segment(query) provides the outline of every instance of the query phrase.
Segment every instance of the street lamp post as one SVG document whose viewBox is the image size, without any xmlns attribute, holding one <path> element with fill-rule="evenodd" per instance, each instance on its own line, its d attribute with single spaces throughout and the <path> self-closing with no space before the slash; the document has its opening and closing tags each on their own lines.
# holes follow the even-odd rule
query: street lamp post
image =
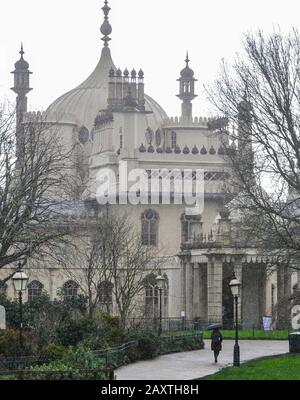
<svg viewBox="0 0 300 400">
<path fill-rule="evenodd" d="M 235 306 L 235 341 L 233 359 L 233 365 L 236 366 L 240 366 L 240 350 L 238 340 L 238 301 L 240 293 L 240 288 L 241 284 L 239 280 L 234 276 L 229 285 L 230 285 L 231 291 L 234 298 Z"/>
<path fill-rule="evenodd" d="M 20 320 L 19 323 L 20 345 L 20 352 L 22 352 L 23 348 L 23 294 L 26 290 L 28 281 L 29 279 L 25 272 L 22 269 L 21 263 L 18 263 L 18 268 L 15 274 L 13 275 L 12 279 L 14 284 L 15 290 L 18 296 L 19 302 L 19 316 Z"/>
<path fill-rule="evenodd" d="M 164 285 L 164 281 L 165 281 L 164 277 L 161 275 L 160 275 L 156 277 L 156 280 L 159 291 L 159 329 L 158 333 L 160 337 L 162 333 L 162 293 Z"/>
</svg>

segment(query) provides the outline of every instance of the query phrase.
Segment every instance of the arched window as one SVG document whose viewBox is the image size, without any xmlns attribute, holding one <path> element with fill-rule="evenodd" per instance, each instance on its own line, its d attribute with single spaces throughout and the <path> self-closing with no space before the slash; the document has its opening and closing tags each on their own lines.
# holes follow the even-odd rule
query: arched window
<svg viewBox="0 0 300 400">
<path fill-rule="evenodd" d="M 78 287 L 79 287 L 77 283 L 73 281 L 67 281 L 63 286 L 63 292 L 64 300 L 71 300 L 77 297 L 78 291 Z"/>
<path fill-rule="evenodd" d="M 157 275 L 151 274 L 146 277 L 144 281 L 145 287 L 145 314 L 146 318 L 154 319 L 159 317 L 160 306 L 159 301 L 160 303 L 160 294 L 156 279 Z M 169 288 L 168 278 L 166 274 L 164 274 L 164 285 L 162 289 L 162 314 L 165 318 L 168 314 L 168 296 Z"/>
<path fill-rule="evenodd" d="M 111 282 L 105 281 L 100 283 L 99 282 L 98 289 L 99 303 L 104 310 L 108 313 L 112 313 L 113 299 L 113 285 Z"/>
<path fill-rule="evenodd" d="M 147 276 L 144 282 L 145 282 L 145 314 L 146 318 L 157 318 L 159 315 L 159 291 L 156 280 L 156 276 L 154 274 L 150 274 L 152 275 Z"/>
<path fill-rule="evenodd" d="M 28 285 L 28 301 L 32 301 L 39 297 L 42 293 L 43 288 L 43 284 L 40 282 L 36 280 L 31 282 Z"/>
<path fill-rule="evenodd" d="M 142 218 L 142 244 L 144 245 L 153 246 L 157 246 L 158 240 L 158 225 L 159 217 L 157 213 L 153 210 L 146 210 L 142 215 L 141 220 Z"/>
<path fill-rule="evenodd" d="M 181 237 L 182 243 L 188 242 L 191 238 L 191 216 L 187 216 L 184 212 L 181 216 Z"/>
<path fill-rule="evenodd" d="M 171 134 L 171 148 L 174 149 L 176 148 L 177 144 L 177 133 L 174 131 L 172 131 Z"/>
</svg>

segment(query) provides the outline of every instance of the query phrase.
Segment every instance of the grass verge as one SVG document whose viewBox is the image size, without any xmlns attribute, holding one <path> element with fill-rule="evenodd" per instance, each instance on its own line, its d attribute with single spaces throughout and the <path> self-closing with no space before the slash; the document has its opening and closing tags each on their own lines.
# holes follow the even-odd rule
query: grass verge
<svg viewBox="0 0 300 400">
<path fill-rule="evenodd" d="M 270 357 L 258 360 L 254 360 L 243 364 L 239 367 L 227 367 L 215 374 L 198 379 L 201 380 L 300 380 L 300 354 L 285 354 L 285 355 Z"/>
</svg>

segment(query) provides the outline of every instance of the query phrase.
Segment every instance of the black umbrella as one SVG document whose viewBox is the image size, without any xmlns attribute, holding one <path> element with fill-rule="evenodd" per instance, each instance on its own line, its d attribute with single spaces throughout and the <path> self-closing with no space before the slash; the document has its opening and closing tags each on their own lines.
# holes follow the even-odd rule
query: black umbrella
<svg viewBox="0 0 300 400">
<path fill-rule="evenodd" d="M 208 330 L 219 329 L 217 328 L 222 328 L 222 324 L 220 323 L 216 323 L 214 324 L 208 325 L 206 329 Z"/>
</svg>

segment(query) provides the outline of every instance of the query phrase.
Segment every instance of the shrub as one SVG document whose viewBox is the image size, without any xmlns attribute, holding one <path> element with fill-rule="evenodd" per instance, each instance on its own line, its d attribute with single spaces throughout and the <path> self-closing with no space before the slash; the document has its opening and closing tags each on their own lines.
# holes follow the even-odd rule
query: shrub
<svg viewBox="0 0 300 400">
<path fill-rule="evenodd" d="M 183 336 L 166 337 L 162 337 L 161 340 L 161 354 L 165 354 L 174 352 L 178 352 L 196 350 L 201 349 L 204 347 L 204 343 L 201 335 L 196 336 L 182 335 Z"/>
<path fill-rule="evenodd" d="M 159 354 L 160 348 L 160 343 L 159 339 L 155 333 L 149 332 L 142 332 L 136 331 L 134 332 L 128 332 L 124 337 L 124 341 L 130 342 L 131 341 L 138 340 L 137 350 L 139 355 L 139 359 L 150 359 L 154 357 Z M 131 357 L 134 355 L 132 353 Z"/>
<path fill-rule="evenodd" d="M 48 380 L 67 380 L 71 379 L 78 380 L 89 380 L 93 379 L 102 380 L 106 380 L 106 373 L 104 369 L 104 360 L 94 355 L 94 353 L 80 345 L 79 347 L 71 349 L 67 355 L 60 359 L 44 365 L 31 368 L 31 371 L 35 373 L 29 377 L 34 380 L 42 380 L 46 378 Z M 49 371 L 54 372 L 51 374 L 44 374 Z M 41 374 L 36 373 L 41 371 Z"/>
<path fill-rule="evenodd" d="M 36 344 L 32 335 L 28 332 L 23 332 L 23 345 L 21 349 L 20 344 L 20 333 L 16 330 L 11 328 L 4 330 L 0 330 L 0 355 L 6 357 L 13 357 L 22 355 L 23 356 L 28 356 L 34 354 L 36 350 Z"/>
<path fill-rule="evenodd" d="M 54 344 L 49 344 L 48 346 L 44 347 L 42 351 L 42 355 L 46 357 L 51 360 L 55 360 L 64 358 L 68 354 L 68 350 L 65 346 Z"/>
<path fill-rule="evenodd" d="M 110 315 L 102 312 L 98 312 L 94 318 L 94 328 L 92 332 L 84 339 L 83 344 L 88 347 L 94 350 L 100 350 L 115 346 L 122 343 L 122 338 L 124 330 L 121 326 L 119 318 L 110 316 Z"/>
<path fill-rule="evenodd" d="M 95 332 L 96 327 L 94 321 L 89 318 L 80 318 L 79 320 L 75 320 L 69 319 L 65 321 L 58 327 L 56 331 L 57 341 L 60 345 L 67 346 L 74 346 L 88 337 L 91 333 Z"/>
</svg>

